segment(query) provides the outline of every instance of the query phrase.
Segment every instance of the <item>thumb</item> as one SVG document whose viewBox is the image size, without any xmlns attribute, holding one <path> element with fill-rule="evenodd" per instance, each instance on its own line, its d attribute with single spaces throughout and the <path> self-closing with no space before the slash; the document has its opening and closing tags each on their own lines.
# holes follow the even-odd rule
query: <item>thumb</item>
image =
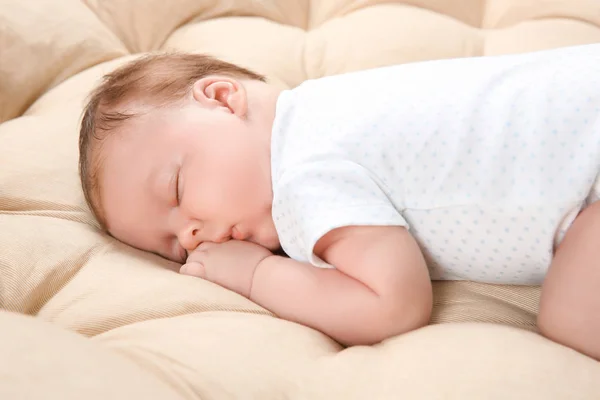
<svg viewBox="0 0 600 400">
<path fill-rule="evenodd" d="M 193 261 L 185 264 L 180 268 L 180 274 L 192 276 L 201 278 L 205 278 L 206 277 L 206 273 L 204 265 L 198 262 Z"/>
</svg>

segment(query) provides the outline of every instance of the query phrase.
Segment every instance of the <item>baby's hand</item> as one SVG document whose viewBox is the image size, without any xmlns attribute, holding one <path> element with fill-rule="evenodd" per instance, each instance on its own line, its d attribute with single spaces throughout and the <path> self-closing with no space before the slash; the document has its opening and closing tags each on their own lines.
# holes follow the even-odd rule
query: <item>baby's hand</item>
<svg viewBox="0 0 600 400">
<path fill-rule="evenodd" d="M 242 241 L 231 240 L 220 244 L 208 242 L 203 243 L 190 253 L 185 264 L 180 269 L 181 274 L 199 277 L 210 281 L 244 296 L 249 298 L 255 269 L 262 260 L 272 255 L 270 251 L 256 244 Z"/>
</svg>

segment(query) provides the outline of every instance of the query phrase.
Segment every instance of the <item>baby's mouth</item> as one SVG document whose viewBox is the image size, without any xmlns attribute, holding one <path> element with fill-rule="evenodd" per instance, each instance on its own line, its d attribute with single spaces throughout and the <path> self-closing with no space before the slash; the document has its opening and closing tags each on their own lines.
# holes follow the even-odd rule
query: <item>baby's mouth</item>
<svg viewBox="0 0 600 400">
<path fill-rule="evenodd" d="M 247 235 L 242 234 L 238 229 L 236 226 L 234 226 L 231 231 L 231 235 L 232 239 L 237 240 L 245 240 L 247 239 Z"/>
</svg>

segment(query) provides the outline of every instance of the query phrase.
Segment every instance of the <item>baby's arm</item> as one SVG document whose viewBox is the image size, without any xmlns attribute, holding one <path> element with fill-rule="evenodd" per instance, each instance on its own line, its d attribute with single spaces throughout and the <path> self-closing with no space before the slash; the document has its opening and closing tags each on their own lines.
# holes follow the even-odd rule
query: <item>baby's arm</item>
<svg viewBox="0 0 600 400">
<path fill-rule="evenodd" d="M 379 226 L 353 226 L 336 229 L 321 239 L 315 248 L 315 254 L 337 268 L 333 269 L 323 269 L 279 256 L 268 257 L 259 264 L 254 274 L 250 298 L 281 317 L 319 330 L 346 345 L 372 344 L 389 337 L 422 327 L 428 323 L 432 306 L 431 283 L 423 256 L 415 240 L 405 228 L 396 226 L 387 227 Z"/>
<path fill-rule="evenodd" d="M 542 287 L 538 320 L 538 326 L 541 333 L 552 340 L 575 349 L 600 361 L 600 296 L 597 291 L 600 286 L 600 248 L 597 241 L 600 236 L 600 203 L 596 202 L 586 209 L 575 219 L 558 248 Z"/>
</svg>

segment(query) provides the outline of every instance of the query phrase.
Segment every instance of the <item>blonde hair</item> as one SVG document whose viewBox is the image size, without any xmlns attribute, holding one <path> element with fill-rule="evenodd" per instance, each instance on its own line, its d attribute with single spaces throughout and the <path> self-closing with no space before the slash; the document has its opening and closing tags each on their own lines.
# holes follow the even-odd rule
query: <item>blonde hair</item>
<svg viewBox="0 0 600 400">
<path fill-rule="evenodd" d="M 139 99 L 145 104 L 158 107 L 174 103 L 184 98 L 197 80 L 210 75 L 222 75 L 236 78 L 266 81 L 265 77 L 242 67 L 201 54 L 185 53 L 164 53 L 144 56 L 129 63 L 104 76 L 103 81 L 90 95 L 89 100 L 84 110 L 79 137 L 79 171 L 81 183 L 86 202 L 102 228 L 106 229 L 106 222 L 101 202 L 100 189 L 101 158 L 99 156 L 99 145 L 108 135 L 127 121 L 136 116 L 133 112 L 124 110 L 126 104 Z"/>
</svg>

